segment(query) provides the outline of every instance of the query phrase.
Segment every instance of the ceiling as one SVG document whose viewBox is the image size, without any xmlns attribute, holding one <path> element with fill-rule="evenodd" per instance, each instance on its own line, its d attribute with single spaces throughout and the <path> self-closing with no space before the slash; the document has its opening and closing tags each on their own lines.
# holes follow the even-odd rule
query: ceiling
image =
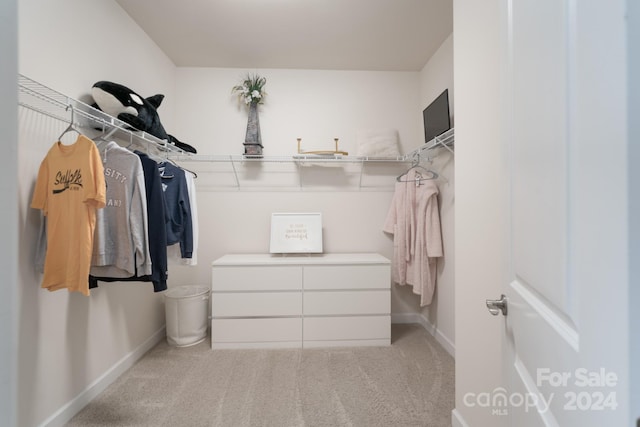
<svg viewBox="0 0 640 427">
<path fill-rule="evenodd" d="M 115 0 L 168 56 L 179 67 L 273 68 L 396 71 L 419 71 L 447 37 L 451 34 L 453 28 L 452 7 L 453 0 L 182 0 Z"/>
</svg>

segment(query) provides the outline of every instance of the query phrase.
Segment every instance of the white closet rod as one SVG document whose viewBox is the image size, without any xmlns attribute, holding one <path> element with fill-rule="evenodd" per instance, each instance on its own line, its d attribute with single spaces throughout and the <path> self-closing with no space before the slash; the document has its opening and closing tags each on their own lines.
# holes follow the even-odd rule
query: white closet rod
<svg viewBox="0 0 640 427">
<path fill-rule="evenodd" d="M 70 105 L 74 110 L 75 117 L 81 117 L 98 125 L 98 128 L 103 128 L 126 135 L 126 139 L 144 142 L 147 149 L 152 147 L 163 152 L 172 152 L 186 155 L 187 153 L 164 140 L 159 139 L 145 132 L 134 129 L 124 122 L 92 107 L 87 104 L 67 96 L 19 73 L 18 77 L 19 99 L 19 105 L 55 119 L 68 123 L 70 119 L 66 117 L 68 113 L 67 109 Z M 88 127 L 88 123 L 76 123 L 76 125 Z"/>
</svg>

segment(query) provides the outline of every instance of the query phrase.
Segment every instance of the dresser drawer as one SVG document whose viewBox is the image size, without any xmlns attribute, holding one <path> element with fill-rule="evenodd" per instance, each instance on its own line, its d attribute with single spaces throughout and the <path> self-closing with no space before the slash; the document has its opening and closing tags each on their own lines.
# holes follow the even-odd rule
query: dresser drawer
<svg viewBox="0 0 640 427">
<path fill-rule="evenodd" d="M 358 265 L 354 266 L 340 265 L 334 266 L 305 266 L 303 272 L 305 289 L 367 289 L 383 289 L 390 288 L 390 265 Z"/>
<path fill-rule="evenodd" d="M 350 314 L 354 315 L 371 314 L 388 314 L 390 311 L 390 290 L 374 290 L 372 291 L 308 291 L 304 293 L 304 309 L 305 315 L 343 315 Z"/>
<path fill-rule="evenodd" d="M 295 266 L 214 266 L 212 269 L 212 291 L 249 291 L 272 290 L 298 290 L 302 288 L 302 268 Z"/>
<path fill-rule="evenodd" d="M 291 345 L 300 347 L 302 338 L 302 319 L 298 318 L 267 318 L 263 319 L 213 319 L 211 323 L 212 343 L 279 343 L 287 342 L 296 343 Z"/>
<path fill-rule="evenodd" d="M 301 292 L 250 292 L 246 293 L 214 293 L 212 296 L 212 315 L 214 318 L 223 317 L 253 317 L 276 316 L 300 316 L 302 313 L 302 296 Z"/>
<path fill-rule="evenodd" d="M 212 337 L 212 348 L 221 349 L 300 347 L 385 346 L 390 345 L 390 306 L 391 262 L 378 254 L 355 253 L 351 254 L 323 254 L 307 257 L 280 257 L 267 254 L 227 254 L 212 263 L 211 329 Z"/>
<path fill-rule="evenodd" d="M 389 340 L 391 335 L 390 318 L 389 314 L 382 316 L 344 317 L 329 317 L 307 318 L 303 318 L 304 340 L 307 341 L 366 340 L 382 339 Z"/>
</svg>

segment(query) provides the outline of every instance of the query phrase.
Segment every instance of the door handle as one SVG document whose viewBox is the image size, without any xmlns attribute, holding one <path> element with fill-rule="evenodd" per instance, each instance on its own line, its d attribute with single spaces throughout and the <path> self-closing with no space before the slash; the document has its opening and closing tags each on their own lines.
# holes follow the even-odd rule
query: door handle
<svg viewBox="0 0 640 427">
<path fill-rule="evenodd" d="M 501 311 L 503 315 L 507 316 L 507 300 L 506 296 L 502 293 L 500 300 L 486 300 L 486 305 L 490 313 L 495 316 Z"/>
</svg>

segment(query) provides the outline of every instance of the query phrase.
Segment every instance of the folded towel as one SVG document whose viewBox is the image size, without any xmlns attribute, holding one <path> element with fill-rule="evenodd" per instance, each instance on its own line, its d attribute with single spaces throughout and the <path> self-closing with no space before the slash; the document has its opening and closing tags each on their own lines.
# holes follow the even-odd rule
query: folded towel
<svg viewBox="0 0 640 427">
<path fill-rule="evenodd" d="M 362 130 L 357 133 L 357 156 L 378 157 L 395 157 L 400 156 L 397 130 L 393 129 L 384 129 L 372 130 Z"/>
</svg>

